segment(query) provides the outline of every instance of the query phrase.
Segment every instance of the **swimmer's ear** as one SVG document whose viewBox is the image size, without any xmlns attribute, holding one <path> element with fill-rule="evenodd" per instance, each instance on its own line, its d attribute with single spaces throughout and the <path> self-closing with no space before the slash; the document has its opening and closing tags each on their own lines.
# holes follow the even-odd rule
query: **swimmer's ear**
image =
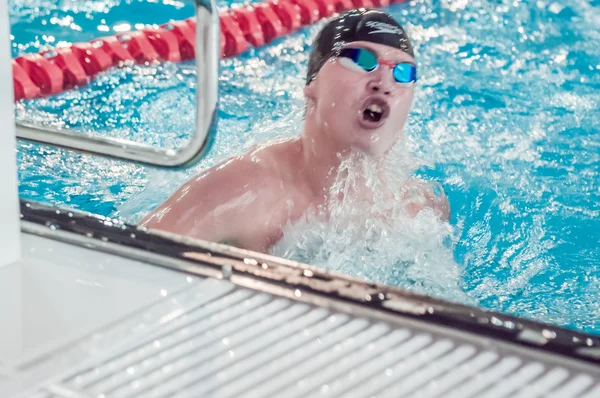
<svg viewBox="0 0 600 398">
<path fill-rule="evenodd" d="M 306 99 L 314 99 L 316 94 L 316 86 L 318 85 L 318 81 L 315 77 L 309 84 L 304 87 L 304 95 Z"/>
</svg>

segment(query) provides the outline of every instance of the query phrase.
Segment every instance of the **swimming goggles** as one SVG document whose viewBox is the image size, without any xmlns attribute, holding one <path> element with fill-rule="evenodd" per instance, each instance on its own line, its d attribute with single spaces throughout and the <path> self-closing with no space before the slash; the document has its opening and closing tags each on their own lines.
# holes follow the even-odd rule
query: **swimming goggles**
<svg viewBox="0 0 600 398">
<path fill-rule="evenodd" d="M 361 48 L 345 48 L 340 50 L 338 57 L 340 57 L 340 63 L 347 68 L 357 70 L 362 70 L 370 72 L 376 69 L 379 64 L 385 65 L 392 68 L 395 81 L 405 86 L 410 86 L 416 82 L 416 69 L 415 65 L 408 63 L 399 63 L 395 64 L 388 61 L 378 60 L 377 55 L 367 49 Z"/>
</svg>

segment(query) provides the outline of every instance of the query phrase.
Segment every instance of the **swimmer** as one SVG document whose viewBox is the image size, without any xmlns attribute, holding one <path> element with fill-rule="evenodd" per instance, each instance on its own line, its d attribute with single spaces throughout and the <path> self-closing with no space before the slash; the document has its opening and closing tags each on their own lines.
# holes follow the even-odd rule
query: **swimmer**
<svg viewBox="0 0 600 398">
<path fill-rule="evenodd" d="M 379 10 L 359 9 L 338 16 L 326 24 L 315 39 L 310 57 L 305 88 L 306 108 L 304 132 L 297 138 L 265 144 L 246 154 L 228 160 L 196 176 L 182 186 L 165 202 L 143 219 L 139 224 L 151 229 L 157 229 L 261 252 L 265 252 L 281 238 L 283 226 L 298 219 L 308 211 L 324 207 L 342 158 L 357 151 L 376 160 L 385 157 L 397 140 L 401 139 L 413 100 L 416 81 L 416 66 L 412 45 L 403 28 L 388 14 Z M 427 208 L 431 208 L 443 221 L 449 218 L 449 205 L 443 191 L 434 194 L 428 183 L 414 179 L 405 184 L 411 192 L 419 191 L 423 200 L 410 202 L 405 208 L 410 217 Z"/>
</svg>

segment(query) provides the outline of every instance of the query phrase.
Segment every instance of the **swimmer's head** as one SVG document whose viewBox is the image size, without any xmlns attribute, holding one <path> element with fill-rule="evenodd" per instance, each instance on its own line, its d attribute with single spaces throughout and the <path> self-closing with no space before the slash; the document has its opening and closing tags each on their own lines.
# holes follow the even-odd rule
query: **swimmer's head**
<svg viewBox="0 0 600 398">
<path fill-rule="evenodd" d="M 360 9 L 345 13 L 328 22 L 316 37 L 309 61 L 305 92 L 307 99 L 307 117 L 314 117 L 317 124 L 340 147 L 352 147 L 376 155 L 383 154 L 400 138 L 412 104 L 416 79 L 416 67 L 413 48 L 405 31 L 389 14 L 378 10 Z"/>
<path fill-rule="evenodd" d="M 380 10 L 364 9 L 356 9 L 340 15 L 327 23 L 318 34 L 314 41 L 308 67 L 306 82 L 307 86 L 315 77 L 325 62 L 332 57 L 337 56 L 340 49 L 348 43 L 362 41 L 380 44 L 399 49 L 414 58 L 413 47 L 405 31 L 392 16 Z"/>
</svg>

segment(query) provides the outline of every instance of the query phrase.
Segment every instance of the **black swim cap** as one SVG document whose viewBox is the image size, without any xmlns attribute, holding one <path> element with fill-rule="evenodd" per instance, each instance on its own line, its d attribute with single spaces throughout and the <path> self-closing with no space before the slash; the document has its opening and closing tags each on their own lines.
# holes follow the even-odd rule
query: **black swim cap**
<svg viewBox="0 0 600 398">
<path fill-rule="evenodd" d="M 326 24 L 316 37 L 310 57 L 308 67 L 306 85 L 310 83 L 327 60 L 333 56 L 337 55 L 337 51 L 347 43 L 358 41 L 367 41 L 397 48 L 414 57 L 413 49 L 410 41 L 404 30 L 393 17 L 383 11 L 360 8 L 340 15 Z"/>
</svg>

